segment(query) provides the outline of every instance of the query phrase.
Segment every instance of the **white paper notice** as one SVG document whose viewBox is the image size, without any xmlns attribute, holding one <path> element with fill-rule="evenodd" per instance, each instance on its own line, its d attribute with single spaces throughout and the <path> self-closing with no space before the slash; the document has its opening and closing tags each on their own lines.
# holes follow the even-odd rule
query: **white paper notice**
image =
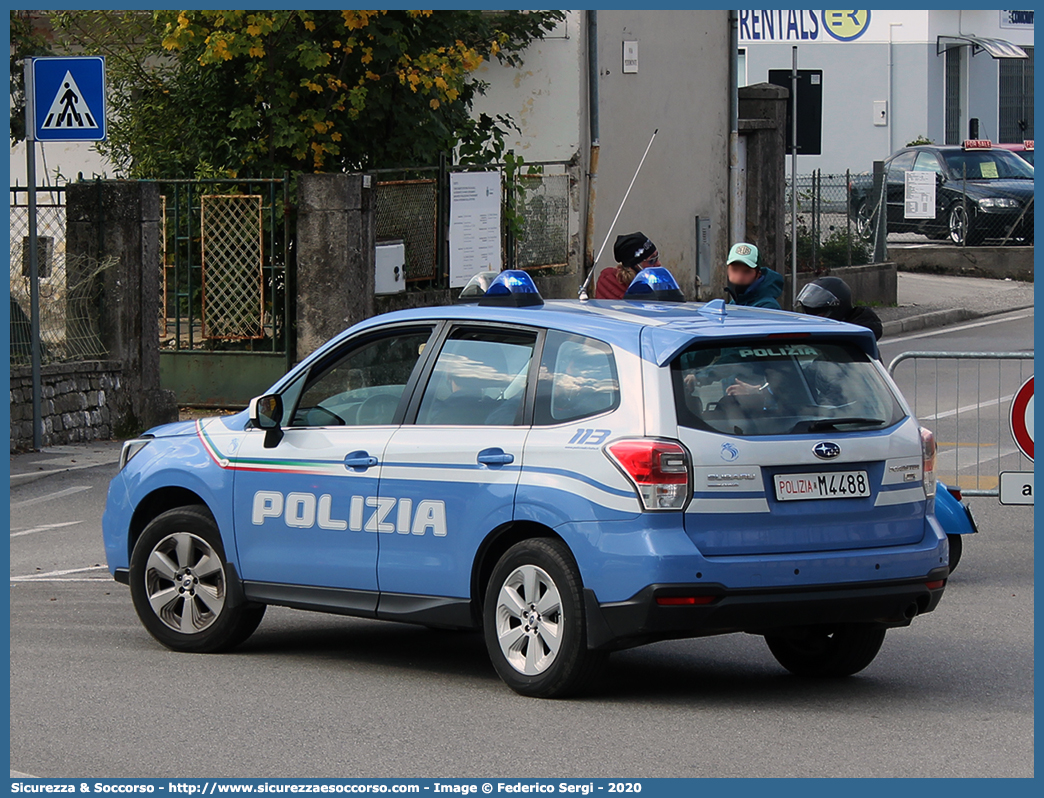
<svg viewBox="0 0 1044 798">
<path fill-rule="evenodd" d="M 449 236 L 450 258 L 450 287 L 462 287 L 476 273 L 487 270 L 500 271 L 502 266 L 501 250 L 501 177 L 499 172 L 457 172 L 450 174 L 450 215 Z"/>
<path fill-rule="evenodd" d="M 904 218 L 911 219 L 934 219 L 936 215 L 936 173 L 931 171 L 907 171 L 905 175 Z"/>
</svg>

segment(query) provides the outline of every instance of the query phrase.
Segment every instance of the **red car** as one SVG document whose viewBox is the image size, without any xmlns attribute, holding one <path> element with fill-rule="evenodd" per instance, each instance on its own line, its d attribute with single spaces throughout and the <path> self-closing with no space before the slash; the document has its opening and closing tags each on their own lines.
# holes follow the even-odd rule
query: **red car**
<svg viewBox="0 0 1044 798">
<path fill-rule="evenodd" d="M 1012 151 L 1029 163 L 1031 166 L 1034 165 L 1034 140 L 1025 140 L 1020 144 L 1016 143 L 1008 144 L 994 144 L 993 147 L 1005 149 Z"/>
</svg>

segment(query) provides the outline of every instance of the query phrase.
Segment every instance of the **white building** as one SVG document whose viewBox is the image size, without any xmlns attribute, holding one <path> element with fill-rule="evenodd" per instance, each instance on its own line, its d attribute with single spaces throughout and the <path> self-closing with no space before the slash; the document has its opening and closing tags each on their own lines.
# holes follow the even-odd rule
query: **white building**
<svg viewBox="0 0 1044 798">
<path fill-rule="evenodd" d="M 797 170 L 841 174 L 847 169 L 862 171 L 912 140 L 923 136 L 938 144 L 962 142 L 978 119 L 978 137 L 1011 144 L 1033 138 L 1033 11 L 979 10 L 919 10 L 853 11 L 739 10 L 740 84 L 766 82 L 769 70 L 792 68 L 793 46 L 797 46 L 798 69 L 822 70 L 822 155 L 801 156 Z"/>
</svg>

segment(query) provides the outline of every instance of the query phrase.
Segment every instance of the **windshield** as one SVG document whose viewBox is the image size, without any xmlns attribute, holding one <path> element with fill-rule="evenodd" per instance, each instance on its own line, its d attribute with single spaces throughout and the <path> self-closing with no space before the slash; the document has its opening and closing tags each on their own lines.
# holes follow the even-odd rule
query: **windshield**
<svg viewBox="0 0 1044 798">
<path fill-rule="evenodd" d="M 968 179 L 1034 179 L 1034 170 L 1027 162 L 1007 150 L 994 149 L 981 151 L 945 151 L 941 153 L 952 178 L 959 180 L 966 175 Z"/>
<path fill-rule="evenodd" d="M 766 342 L 762 340 L 727 347 L 695 346 L 675 358 L 671 367 L 679 424 L 693 428 L 743 436 L 885 429 L 905 417 L 900 405 L 870 358 L 855 346 L 843 343 L 814 343 Z"/>
</svg>

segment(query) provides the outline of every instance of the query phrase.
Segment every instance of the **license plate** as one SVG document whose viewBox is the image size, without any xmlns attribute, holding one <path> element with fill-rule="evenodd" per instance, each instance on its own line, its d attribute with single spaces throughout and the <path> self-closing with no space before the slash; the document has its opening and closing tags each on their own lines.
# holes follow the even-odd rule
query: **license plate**
<svg viewBox="0 0 1044 798">
<path fill-rule="evenodd" d="M 869 480 L 865 471 L 846 471 L 842 472 L 792 474 L 777 474 L 774 479 L 777 501 L 795 500 L 867 497 L 871 495 Z"/>
</svg>

